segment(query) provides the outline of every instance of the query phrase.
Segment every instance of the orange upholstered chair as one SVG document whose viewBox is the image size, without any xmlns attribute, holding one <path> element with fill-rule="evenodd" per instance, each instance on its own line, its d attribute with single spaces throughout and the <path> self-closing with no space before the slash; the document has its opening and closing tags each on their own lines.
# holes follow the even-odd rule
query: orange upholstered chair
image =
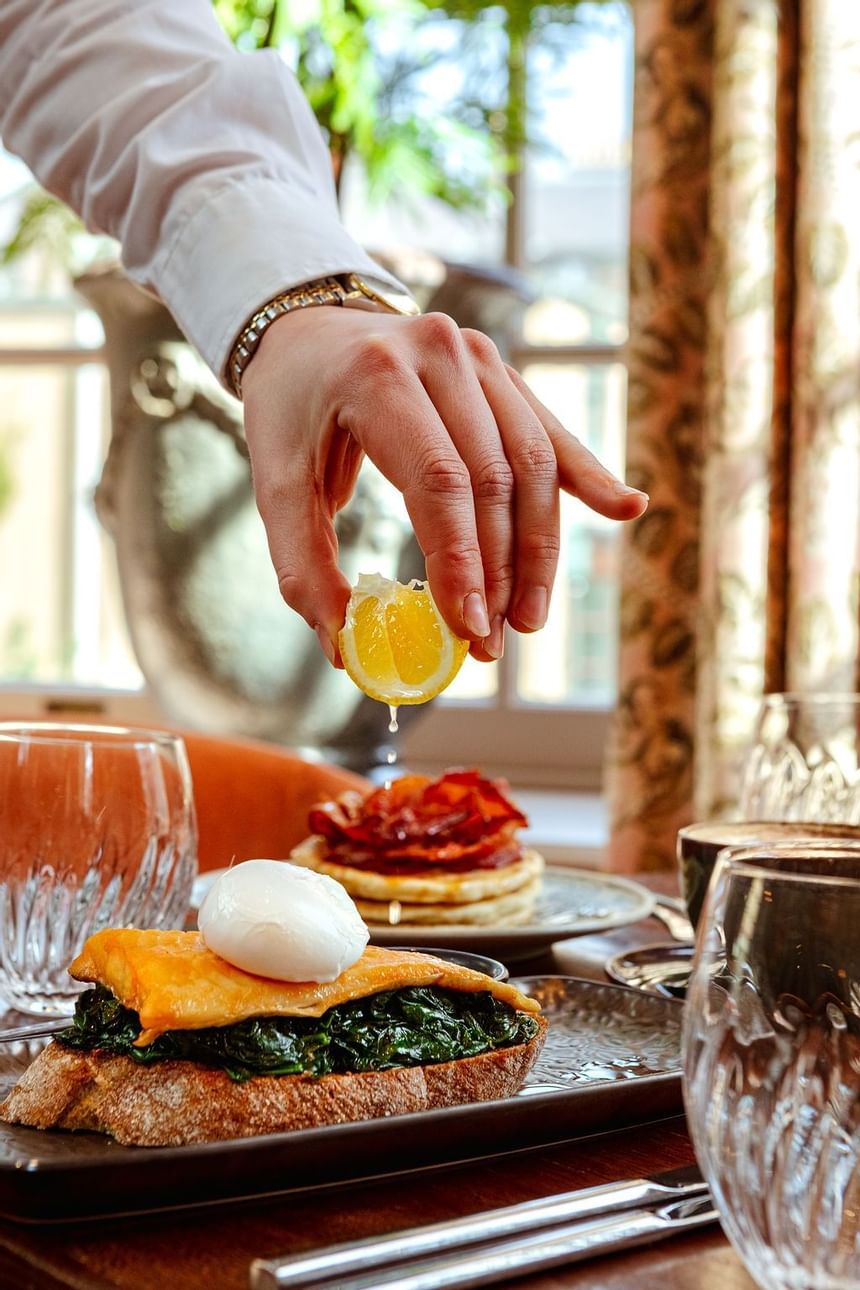
<svg viewBox="0 0 860 1290">
<path fill-rule="evenodd" d="M 313 763 L 282 747 L 248 739 L 220 737 L 172 728 L 185 739 L 193 782 L 199 835 L 199 867 L 201 871 L 228 866 L 231 862 L 251 858 L 286 858 L 293 846 L 308 835 L 308 811 L 314 804 L 352 788 L 367 791 L 371 786 L 365 779 L 328 763 Z M 6 717 L 13 721 L 36 719 L 113 725 L 106 717 L 62 711 L 35 718 Z M 116 724 L 141 725 L 137 721 Z"/>
<path fill-rule="evenodd" d="M 199 834 L 199 866 L 201 871 L 230 865 L 231 861 L 252 858 L 286 858 L 293 846 L 308 835 L 307 813 L 314 804 L 350 788 L 368 791 L 369 781 L 330 764 L 310 762 L 280 747 L 250 740 L 230 739 L 182 731 L 188 752 L 194 788 Z"/>
</svg>

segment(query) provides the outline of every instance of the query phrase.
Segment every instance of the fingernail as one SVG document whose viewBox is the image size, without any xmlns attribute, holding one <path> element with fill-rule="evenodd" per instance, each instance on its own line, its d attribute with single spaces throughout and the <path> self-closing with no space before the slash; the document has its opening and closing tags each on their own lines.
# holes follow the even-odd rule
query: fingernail
<svg viewBox="0 0 860 1290">
<path fill-rule="evenodd" d="M 625 484 L 619 484 L 618 490 L 621 495 L 630 495 L 642 497 L 647 501 L 650 500 L 649 494 L 643 491 L 627 485 Z"/>
<path fill-rule="evenodd" d="M 537 630 L 543 627 L 546 621 L 548 606 L 548 597 L 546 588 L 538 586 L 529 589 L 517 604 L 516 616 L 527 627 L 533 630 Z"/>
<path fill-rule="evenodd" d="M 473 636 L 483 640 L 490 634 L 490 625 L 486 607 L 482 596 L 478 593 L 473 592 L 466 596 L 463 607 L 463 620 L 468 632 Z"/>
<path fill-rule="evenodd" d="M 496 660 L 500 659 L 504 652 L 504 618 L 500 615 L 493 617 L 490 633 L 482 643 L 486 653 Z"/>
<path fill-rule="evenodd" d="M 335 665 L 335 653 L 332 641 L 325 629 L 318 625 L 315 630 L 319 643 L 330 664 Z"/>
</svg>

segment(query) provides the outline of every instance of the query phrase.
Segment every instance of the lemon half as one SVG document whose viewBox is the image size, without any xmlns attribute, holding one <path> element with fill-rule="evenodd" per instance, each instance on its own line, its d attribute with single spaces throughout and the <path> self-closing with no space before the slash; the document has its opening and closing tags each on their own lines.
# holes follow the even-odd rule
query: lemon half
<svg viewBox="0 0 860 1290">
<path fill-rule="evenodd" d="M 355 684 L 367 695 L 393 707 L 422 703 L 434 697 L 447 687 L 457 674 L 469 649 L 469 642 L 454 635 L 440 614 L 426 583 L 415 579 L 407 585 L 386 578 L 379 574 L 360 574 L 348 603 L 345 624 L 339 634 L 338 643 L 346 671 Z"/>
</svg>

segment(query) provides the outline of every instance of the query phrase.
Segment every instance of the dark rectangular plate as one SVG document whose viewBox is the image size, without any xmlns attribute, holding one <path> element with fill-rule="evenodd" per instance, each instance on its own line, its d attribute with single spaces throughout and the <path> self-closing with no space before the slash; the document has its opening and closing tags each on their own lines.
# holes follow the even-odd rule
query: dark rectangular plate
<svg viewBox="0 0 860 1290">
<path fill-rule="evenodd" d="M 680 1060 L 680 1003 L 616 986 L 559 976 L 523 978 L 517 984 L 540 999 L 550 1024 L 544 1050 L 519 1094 L 507 1100 L 266 1136 L 179 1147 L 127 1148 L 99 1134 L 36 1130 L 0 1124 L 0 1214 L 21 1221 L 66 1221 L 108 1214 L 131 1213 L 266 1195 L 474 1158 L 577 1137 L 677 1113 L 681 1109 Z M 0 1048 L 0 1086 L 3 1096 L 28 1062 L 25 1046 Z"/>
</svg>

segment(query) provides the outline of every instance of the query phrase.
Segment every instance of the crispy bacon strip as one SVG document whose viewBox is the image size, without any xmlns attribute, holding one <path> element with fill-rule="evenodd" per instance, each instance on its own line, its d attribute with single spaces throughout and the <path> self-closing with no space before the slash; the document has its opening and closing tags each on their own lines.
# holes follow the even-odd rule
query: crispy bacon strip
<svg viewBox="0 0 860 1290">
<path fill-rule="evenodd" d="M 437 780 L 415 775 L 405 776 L 363 797 L 353 790 L 312 809 L 308 818 L 311 831 L 327 840 L 330 858 L 353 865 L 401 873 L 440 865 L 461 871 L 474 867 L 494 867 L 512 863 L 522 852 L 515 834 L 528 820 L 506 796 L 501 784 L 484 778 L 475 770 L 447 772 Z"/>
</svg>

